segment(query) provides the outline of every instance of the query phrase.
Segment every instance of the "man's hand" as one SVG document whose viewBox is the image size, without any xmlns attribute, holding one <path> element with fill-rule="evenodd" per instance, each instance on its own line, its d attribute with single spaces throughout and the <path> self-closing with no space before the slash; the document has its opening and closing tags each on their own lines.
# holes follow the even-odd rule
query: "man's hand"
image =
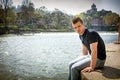
<svg viewBox="0 0 120 80">
<path fill-rule="evenodd" d="M 91 68 L 91 67 L 87 67 L 85 68 L 80 72 L 90 72 L 94 70 L 94 69 Z"/>
</svg>

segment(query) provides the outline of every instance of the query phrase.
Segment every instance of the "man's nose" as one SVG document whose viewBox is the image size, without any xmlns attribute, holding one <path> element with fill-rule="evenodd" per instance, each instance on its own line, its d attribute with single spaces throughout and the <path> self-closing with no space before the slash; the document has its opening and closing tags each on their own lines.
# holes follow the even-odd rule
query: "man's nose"
<svg viewBox="0 0 120 80">
<path fill-rule="evenodd" d="M 76 30 L 79 30 L 79 27 L 77 27 Z"/>
</svg>

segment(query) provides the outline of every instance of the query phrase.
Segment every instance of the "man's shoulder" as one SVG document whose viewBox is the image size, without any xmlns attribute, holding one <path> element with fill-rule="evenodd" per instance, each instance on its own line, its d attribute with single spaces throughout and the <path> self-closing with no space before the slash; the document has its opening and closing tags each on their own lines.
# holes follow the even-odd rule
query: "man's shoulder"
<svg viewBox="0 0 120 80">
<path fill-rule="evenodd" d="M 88 29 L 89 34 L 92 35 L 98 34 L 98 32 L 94 31 L 96 30 Z"/>
</svg>

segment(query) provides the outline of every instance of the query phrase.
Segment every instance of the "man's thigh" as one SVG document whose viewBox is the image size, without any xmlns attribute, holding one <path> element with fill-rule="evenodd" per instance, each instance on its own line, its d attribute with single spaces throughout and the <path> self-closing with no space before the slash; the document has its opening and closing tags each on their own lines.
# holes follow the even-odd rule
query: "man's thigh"
<svg viewBox="0 0 120 80">
<path fill-rule="evenodd" d="M 84 55 L 86 56 L 82 56 L 75 59 L 70 62 L 69 63 L 69 64 L 73 64 L 81 61 L 89 57 L 89 55 Z"/>
<path fill-rule="evenodd" d="M 91 57 L 87 57 L 82 60 L 77 62 L 72 65 L 72 68 L 74 68 L 78 70 L 82 70 L 83 68 L 91 66 L 90 65 Z"/>
</svg>

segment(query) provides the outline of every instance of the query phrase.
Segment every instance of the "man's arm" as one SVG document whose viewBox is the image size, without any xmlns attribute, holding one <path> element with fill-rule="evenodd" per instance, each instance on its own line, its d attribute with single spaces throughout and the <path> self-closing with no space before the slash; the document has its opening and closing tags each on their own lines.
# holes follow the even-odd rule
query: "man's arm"
<svg viewBox="0 0 120 80">
<path fill-rule="evenodd" d="M 94 70 L 96 65 L 97 57 L 97 48 L 98 42 L 97 42 L 90 44 L 91 54 L 91 58 L 90 67 L 87 67 L 82 70 L 82 72 L 90 72 Z"/>
<path fill-rule="evenodd" d="M 90 43 L 91 53 L 91 61 L 90 66 L 94 71 L 94 69 L 96 65 L 97 57 L 97 52 L 98 54 L 97 49 L 98 42 L 96 42 L 91 44 Z"/>
<path fill-rule="evenodd" d="M 83 55 L 87 55 L 88 53 L 88 51 L 84 44 L 82 46 L 82 51 Z"/>
</svg>

